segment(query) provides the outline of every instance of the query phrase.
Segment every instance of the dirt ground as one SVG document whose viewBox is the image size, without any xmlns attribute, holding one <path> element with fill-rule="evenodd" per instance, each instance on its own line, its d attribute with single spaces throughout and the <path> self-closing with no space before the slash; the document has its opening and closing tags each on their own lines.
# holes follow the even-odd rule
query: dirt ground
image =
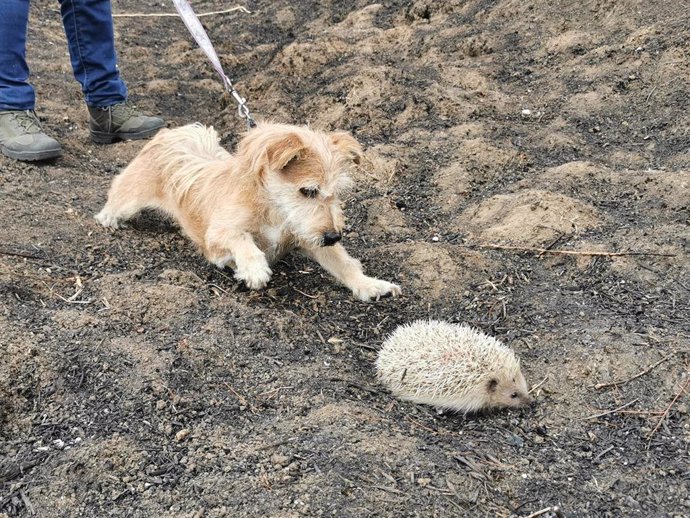
<svg viewBox="0 0 690 518">
<path fill-rule="evenodd" d="M 268 288 L 252 293 L 207 263 L 171 223 L 153 212 L 138 217 L 129 229 L 107 232 L 94 221 L 113 176 L 143 147 L 140 141 L 104 147 L 89 143 L 85 108 L 71 72 L 56 1 L 32 1 L 29 58 L 44 128 L 64 144 L 65 157 L 48 164 L 23 164 L 0 158 L 0 517 L 332 517 L 524 516 L 558 504 L 566 517 L 690 517 L 690 421 L 688 392 L 690 353 L 690 4 L 687 0 L 421 1 L 247 2 L 251 14 L 236 12 L 203 18 L 222 60 L 258 118 L 351 131 L 365 145 L 367 160 L 355 173 L 357 188 L 345 206 L 349 224 L 345 245 L 373 275 L 400 283 L 404 296 L 361 304 L 310 261 L 295 255 L 280 263 Z M 512 345 L 538 400 L 534 408 L 475 416 L 447 415 L 393 399 L 376 381 L 372 362 L 385 336 L 402 322 L 431 317 L 470 323 Z M 173 126 L 195 121 L 213 124 L 231 149 L 244 129 L 213 71 L 177 18 L 116 18 L 121 68 L 134 100 L 143 110 L 163 116 Z M 173 12 L 169 2 L 113 0 L 115 13 Z M 198 13 L 234 6 L 221 0 L 193 1 Z"/>
</svg>

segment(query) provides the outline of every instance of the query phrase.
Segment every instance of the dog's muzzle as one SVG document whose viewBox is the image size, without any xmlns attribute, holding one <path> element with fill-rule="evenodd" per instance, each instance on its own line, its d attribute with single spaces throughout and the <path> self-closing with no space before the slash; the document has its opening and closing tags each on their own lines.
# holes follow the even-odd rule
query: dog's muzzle
<svg viewBox="0 0 690 518">
<path fill-rule="evenodd" d="M 327 232 L 323 234 L 322 242 L 322 246 L 332 246 L 342 239 L 342 234 L 338 232 Z"/>
</svg>

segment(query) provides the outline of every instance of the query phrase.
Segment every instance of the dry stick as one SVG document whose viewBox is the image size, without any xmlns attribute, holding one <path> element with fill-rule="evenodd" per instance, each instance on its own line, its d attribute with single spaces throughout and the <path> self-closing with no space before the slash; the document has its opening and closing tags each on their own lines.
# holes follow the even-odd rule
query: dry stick
<svg viewBox="0 0 690 518">
<path fill-rule="evenodd" d="M 625 380 L 620 381 L 616 381 L 608 383 L 603 383 L 597 384 L 592 387 L 595 389 L 600 389 L 615 386 L 623 385 L 628 383 L 646 374 L 665 361 L 676 354 L 678 351 L 674 351 L 664 357 L 654 364 L 636 375 L 629 378 Z"/>
<path fill-rule="evenodd" d="M 29 513 L 30 516 L 35 516 L 35 511 L 31 502 L 28 497 L 23 490 L 20 490 L 19 493 L 25 507 Z"/>
<path fill-rule="evenodd" d="M 149 17 L 153 18 L 172 17 L 178 18 L 180 16 L 176 13 L 125 13 L 121 14 L 113 14 L 112 18 L 140 18 Z M 198 18 L 229 13 L 236 11 L 240 11 L 247 14 L 251 14 L 251 11 L 244 7 L 239 5 L 232 8 L 224 10 L 208 12 L 197 14 Z"/>
<path fill-rule="evenodd" d="M 0 267 L 0 275 L 4 275 L 13 276 L 45 282 L 51 281 L 52 282 L 62 282 L 70 280 L 68 279 L 55 278 L 48 276 L 41 276 L 12 271 L 12 270 Z"/>
<path fill-rule="evenodd" d="M 559 507 L 557 506 L 552 506 L 554 507 L 549 507 L 535 512 L 525 517 L 526 518 L 535 518 L 544 514 L 548 512 L 555 513 L 557 517 L 558 518 L 564 518 L 564 514 L 561 512 Z"/>
<path fill-rule="evenodd" d="M 35 255 L 23 252 L 15 252 L 0 250 L 0 255 L 19 257 L 31 259 L 37 259 L 41 260 L 45 259 L 44 257 L 40 257 Z"/>
<path fill-rule="evenodd" d="M 617 412 L 632 405 L 637 402 L 640 398 L 637 398 L 615 409 L 598 414 L 583 418 L 579 419 L 582 420 L 588 420 L 597 418 L 612 414 Z"/>
<path fill-rule="evenodd" d="M 675 257 L 677 254 L 667 254 L 651 252 L 611 252 L 589 251 L 559 250 L 552 250 L 544 248 L 522 247 L 506 245 L 488 244 L 476 244 L 479 248 L 486 248 L 512 250 L 528 252 L 533 252 L 566 255 L 589 256 L 602 256 L 606 257 L 627 256 L 650 256 Z"/>
<path fill-rule="evenodd" d="M 614 446 L 610 446 L 601 452 L 595 457 L 594 456 L 593 462 L 595 462 L 602 458 L 605 454 L 614 449 Z"/>
<path fill-rule="evenodd" d="M 545 247 L 545 250 L 549 250 L 553 248 L 562 238 L 566 236 L 566 234 L 564 233 L 559 233 L 558 237 Z M 538 257 L 540 257 L 546 252 L 540 252 Z"/>
<path fill-rule="evenodd" d="M 548 373 L 545 378 L 540 382 L 536 385 L 531 388 L 528 392 L 528 394 L 530 394 L 535 391 L 540 387 L 548 380 L 549 376 Z"/>
<path fill-rule="evenodd" d="M 685 391 L 690 383 L 690 378 L 689 376 L 685 383 L 679 392 L 675 396 L 663 413 L 660 418 L 653 430 L 648 434 L 647 438 L 649 441 L 659 428 L 668 415 L 672 407 L 675 403 Z"/>
<path fill-rule="evenodd" d="M 318 299 L 320 295 L 311 295 L 302 291 L 298 289 L 293 287 L 294 291 L 298 292 L 298 293 L 311 299 Z"/>
</svg>

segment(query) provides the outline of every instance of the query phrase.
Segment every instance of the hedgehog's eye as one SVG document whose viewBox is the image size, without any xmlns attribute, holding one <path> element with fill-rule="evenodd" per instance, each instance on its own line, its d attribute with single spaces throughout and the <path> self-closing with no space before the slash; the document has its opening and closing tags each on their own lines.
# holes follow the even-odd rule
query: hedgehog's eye
<svg viewBox="0 0 690 518">
<path fill-rule="evenodd" d="M 516 392 L 514 392 L 509 396 L 513 399 L 517 398 L 518 397 L 518 393 Z"/>
<path fill-rule="evenodd" d="M 300 189 L 300 193 L 304 196 L 308 198 L 316 198 L 319 192 L 318 189 L 314 188 L 307 188 L 305 187 Z"/>
</svg>

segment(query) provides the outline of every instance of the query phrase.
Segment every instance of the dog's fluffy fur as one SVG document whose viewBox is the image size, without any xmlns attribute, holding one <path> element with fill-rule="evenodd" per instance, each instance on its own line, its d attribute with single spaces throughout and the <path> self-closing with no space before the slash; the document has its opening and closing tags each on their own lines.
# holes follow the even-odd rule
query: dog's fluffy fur
<svg viewBox="0 0 690 518">
<path fill-rule="evenodd" d="M 159 132 L 119 176 L 115 178 L 109 192 L 107 203 L 96 218 L 103 226 L 116 228 L 144 208 L 157 208 L 168 214 L 179 223 L 183 231 L 200 249 L 208 260 L 220 268 L 232 266 L 236 277 L 252 289 L 260 289 L 269 282 L 271 274 L 270 264 L 293 248 L 302 249 L 363 301 L 401 293 L 397 285 L 364 275 L 360 262 L 348 255 L 339 241 L 344 223 L 340 196 L 352 183 L 347 171 L 352 161 L 358 161 L 362 154 L 360 144 L 345 132 L 323 133 L 303 127 L 263 123 L 248 132 L 239 144 L 236 154 L 232 155 L 220 146 L 215 130 L 196 124 Z"/>
</svg>

